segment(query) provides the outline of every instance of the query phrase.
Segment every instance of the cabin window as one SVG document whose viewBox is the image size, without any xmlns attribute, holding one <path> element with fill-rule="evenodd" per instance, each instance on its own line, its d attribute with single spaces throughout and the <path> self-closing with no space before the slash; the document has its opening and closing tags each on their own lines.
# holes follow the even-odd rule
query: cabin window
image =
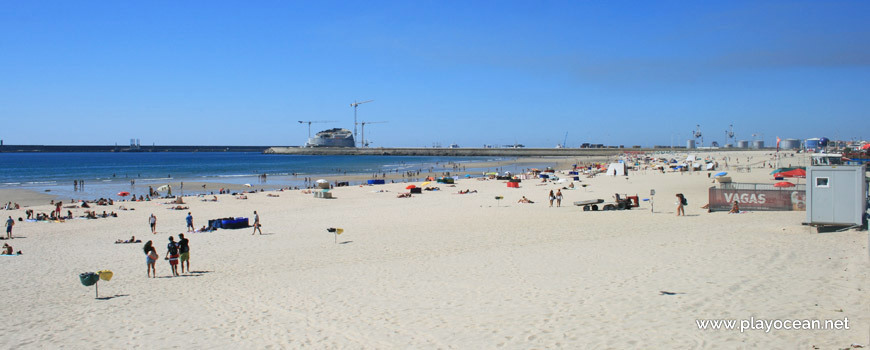
<svg viewBox="0 0 870 350">
<path fill-rule="evenodd" d="M 825 188 L 829 187 L 829 178 L 827 177 L 818 177 L 815 179 L 816 187 L 821 187 Z"/>
</svg>

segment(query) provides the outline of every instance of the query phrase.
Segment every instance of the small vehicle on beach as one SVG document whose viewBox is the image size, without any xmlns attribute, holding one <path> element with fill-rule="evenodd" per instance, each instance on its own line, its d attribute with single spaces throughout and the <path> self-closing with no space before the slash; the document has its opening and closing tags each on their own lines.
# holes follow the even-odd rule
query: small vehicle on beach
<svg viewBox="0 0 870 350">
<path fill-rule="evenodd" d="M 581 206 L 584 211 L 597 211 L 601 210 L 605 211 L 616 210 L 629 210 L 633 208 L 639 207 L 639 198 L 637 195 L 631 196 L 622 196 L 616 195 L 614 201 L 606 202 L 602 199 L 597 199 L 581 201 L 576 201 L 572 204 L 576 206 Z"/>
</svg>

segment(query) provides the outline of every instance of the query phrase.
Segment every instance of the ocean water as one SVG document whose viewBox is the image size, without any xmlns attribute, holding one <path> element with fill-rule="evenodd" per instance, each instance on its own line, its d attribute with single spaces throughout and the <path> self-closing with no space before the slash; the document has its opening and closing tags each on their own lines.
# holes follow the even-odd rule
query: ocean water
<svg viewBox="0 0 870 350">
<path fill-rule="evenodd" d="M 84 198 L 115 197 L 119 191 L 129 191 L 136 194 L 144 191 L 130 184 L 133 179 L 137 187 L 181 181 L 247 184 L 258 184 L 262 187 L 302 186 L 304 177 L 316 177 L 340 174 L 373 174 L 377 173 L 413 171 L 432 168 L 436 171 L 452 171 L 451 163 L 463 163 L 498 160 L 493 158 L 477 157 L 359 156 L 310 156 L 231 152 L 152 152 L 126 153 L 0 153 L 0 188 L 19 188 L 49 193 L 64 198 Z M 84 191 L 73 191 L 74 180 L 85 180 Z M 268 174 L 267 183 L 260 183 L 258 174 Z M 487 171 L 492 169 L 467 169 L 468 172 Z M 196 189 L 188 188 L 186 194 L 196 193 Z M 516 167 L 509 167 L 501 170 L 517 171 Z M 181 189 L 174 189 L 175 194 Z"/>
</svg>

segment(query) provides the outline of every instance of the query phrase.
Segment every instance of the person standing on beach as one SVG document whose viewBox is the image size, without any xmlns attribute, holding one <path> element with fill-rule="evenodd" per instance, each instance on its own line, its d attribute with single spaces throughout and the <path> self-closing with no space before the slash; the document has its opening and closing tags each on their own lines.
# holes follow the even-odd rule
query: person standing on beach
<svg viewBox="0 0 870 350">
<path fill-rule="evenodd" d="M 254 211 L 254 216 L 255 214 L 254 221 L 254 225 L 253 223 L 254 229 L 254 230 L 252 233 L 253 236 L 258 230 L 260 235 L 262 235 L 260 220 L 257 211 Z"/>
<path fill-rule="evenodd" d="M 152 213 L 149 219 L 150 229 L 151 227 L 152 234 L 156 234 L 156 224 L 157 220 L 155 215 Z"/>
<path fill-rule="evenodd" d="M 9 216 L 6 222 L 6 227 L 7 239 L 13 239 L 12 230 L 13 226 L 15 225 L 15 221 Z"/>
<path fill-rule="evenodd" d="M 156 250 L 153 246 L 153 242 L 149 240 L 143 247 L 143 250 L 146 256 L 146 270 L 149 278 L 153 277 L 156 278 L 155 264 L 158 257 Z"/>
<path fill-rule="evenodd" d="M 557 190 L 555 197 L 556 199 L 557 207 L 561 207 L 562 195 L 560 188 L 559 190 Z"/>
<path fill-rule="evenodd" d="M 676 193 L 677 201 L 677 216 L 685 216 L 684 205 L 688 204 L 687 203 L 687 200 L 685 198 L 683 194 L 679 193 L 677 195 Z"/>
<path fill-rule="evenodd" d="M 553 191 L 551 190 L 550 189 L 549 196 L 549 207 L 553 207 L 553 203 L 555 199 L 556 199 Z"/>
<path fill-rule="evenodd" d="M 191 212 L 188 212 L 186 219 L 187 228 L 188 232 L 191 232 L 195 230 L 193 223 L 193 218 Z"/>
<path fill-rule="evenodd" d="M 189 261 L 189 240 L 185 238 L 183 234 L 179 234 L 179 240 L 178 244 L 180 253 L 180 258 L 181 272 L 184 273 L 185 269 L 185 264 L 187 264 L 187 270 L 190 274 Z"/>
<path fill-rule="evenodd" d="M 179 245 L 175 242 L 173 237 L 169 235 L 169 242 L 167 246 L 167 255 L 165 259 L 169 261 L 171 268 L 173 276 L 179 276 L 177 268 L 179 256 Z"/>
</svg>

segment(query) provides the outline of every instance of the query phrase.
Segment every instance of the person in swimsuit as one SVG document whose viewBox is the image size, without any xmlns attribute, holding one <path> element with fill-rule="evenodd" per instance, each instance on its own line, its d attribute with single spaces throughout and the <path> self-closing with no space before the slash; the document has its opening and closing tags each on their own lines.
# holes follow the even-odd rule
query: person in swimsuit
<svg viewBox="0 0 870 350">
<path fill-rule="evenodd" d="M 15 225 L 15 221 L 9 216 L 7 221 L 6 222 L 6 227 L 7 239 L 13 239 L 12 230 L 13 226 Z"/>
<path fill-rule="evenodd" d="M 153 246 L 153 242 L 149 240 L 143 247 L 143 250 L 146 256 L 146 270 L 149 278 L 153 277 L 156 278 L 155 262 L 158 257 L 156 250 Z"/>
<path fill-rule="evenodd" d="M 261 235 L 262 235 L 261 226 L 259 218 L 259 216 L 255 210 L 254 212 L 254 216 L 255 214 L 254 221 L 254 225 L 253 223 L 254 229 L 254 230 L 252 233 L 253 236 L 258 230 Z"/>
<path fill-rule="evenodd" d="M 680 193 L 678 193 L 677 195 L 676 193 L 677 201 L 677 216 L 685 216 L 684 204 L 686 201 L 684 195 Z"/>
<path fill-rule="evenodd" d="M 180 253 L 180 258 L 181 272 L 184 273 L 185 269 L 185 263 L 187 268 L 188 273 L 190 273 L 189 262 L 189 241 L 185 238 L 183 234 L 179 234 L 179 240 L 178 244 Z"/>
<path fill-rule="evenodd" d="M 179 256 L 179 247 L 172 236 L 169 237 L 169 242 L 167 246 L 167 255 L 165 259 L 169 261 L 173 275 L 174 276 L 178 276 L 178 272 L 177 268 Z"/>
<path fill-rule="evenodd" d="M 193 223 L 193 218 L 191 212 L 188 212 L 188 214 L 186 218 L 186 220 L 188 232 L 191 232 L 195 230 Z"/>
<path fill-rule="evenodd" d="M 552 207 L 553 205 L 554 200 L 556 199 L 553 191 L 551 190 L 550 189 L 549 196 L 549 207 Z"/>
<path fill-rule="evenodd" d="M 562 195 L 560 188 L 559 190 L 557 190 L 555 197 L 557 205 L 557 207 L 561 207 Z"/>
<path fill-rule="evenodd" d="M 157 222 L 156 216 L 152 213 L 149 219 L 150 229 L 151 227 L 152 234 L 156 234 L 156 220 Z"/>
</svg>

